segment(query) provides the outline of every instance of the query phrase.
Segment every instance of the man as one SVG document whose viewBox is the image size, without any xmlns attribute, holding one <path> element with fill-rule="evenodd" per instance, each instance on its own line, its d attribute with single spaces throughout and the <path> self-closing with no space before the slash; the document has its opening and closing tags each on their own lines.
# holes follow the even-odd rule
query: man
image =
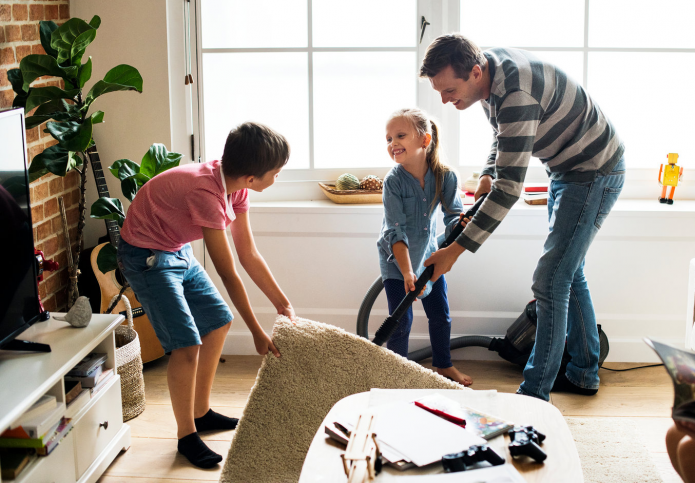
<svg viewBox="0 0 695 483">
<path fill-rule="evenodd" d="M 533 277 L 533 293 L 537 300 L 538 323 L 535 345 L 524 371 L 524 380 L 517 392 L 548 401 L 551 388 L 593 396 L 598 390 L 599 339 L 591 296 L 583 271 L 585 256 L 595 236 L 620 194 L 625 176 L 624 147 L 610 122 L 583 88 L 554 65 L 541 61 L 528 52 L 509 48 L 496 48 L 483 52 L 472 42 L 460 34 L 439 36 L 428 48 L 420 72 L 441 95 L 443 104 L 451 102 L 457 110 L 463 110 L 480 101 L 493 128 L 494 138 L 490 154 L 481 175 L 475 197 L 490 193 L 477 213 L 468 223 L 456 243 L 433 254 L 424 265 L 435 264 L 433 281 L 448 271 L 464 250 L 476 252 L 519 199 L 530 157 L 535 156 L 543 163 L 551 181 L 548 204 L 550 230 Z M 558 375 L 565 343 L 572 358 L 565 374 Z"/>
</svg>

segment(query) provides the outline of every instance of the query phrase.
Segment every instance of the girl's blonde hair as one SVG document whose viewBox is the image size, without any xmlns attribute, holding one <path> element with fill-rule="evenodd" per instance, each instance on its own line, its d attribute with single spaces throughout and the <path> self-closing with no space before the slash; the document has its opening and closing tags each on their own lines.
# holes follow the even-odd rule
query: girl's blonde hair
<svg viewBox="0 0 695 483">
<path fill-rule="evenodd" d="M 437 203 L 441 196 L 443 182 L 445 173 L 452 171 L 451 167 L 442 161 L 440 155 L 440 137 L 439 128 L 434 120 L 430 119 L 424 111 L 416 108 L 405 108 L 397 111 L 392 114 L 389 120 L 402 117 L 408 119 L 412 124 L 420 136 L 427 134 L 431 134 L 431 140 L 426 152 L 426 162 L 433 173 L 436 181 L 435 188 L 435 195 L 430 208 L 430 212 L 434 211 Z M 447 212 L 451 211 L 442 198 L 442 206 Z"/>
</svg>

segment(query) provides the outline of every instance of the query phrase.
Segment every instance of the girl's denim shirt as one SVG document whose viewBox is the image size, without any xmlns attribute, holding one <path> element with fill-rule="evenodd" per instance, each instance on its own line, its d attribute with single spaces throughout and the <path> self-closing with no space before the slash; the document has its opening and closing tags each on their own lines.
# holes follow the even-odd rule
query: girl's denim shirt
<svg viewBox="0 0 695 483">
<path fill-rule="evenodd" d="M 435 195 L 436 183 L 435 176 L 429 168 L 426 174 L 424 189 L 420 187 L 420 182 L 400 165 L 396 165 L 385 177 L 383 191 L 384 216 L 380 235 L 377 243 L 378 247 L 382 280 L 391 279 L 403 280 L 403 276 L 393 254 L 392 245 L 402 240 L 408 248 L 411 264 L 417 278 L 424 270 L 424 262 L 438 247 L 436 209 L 430 211 L 432 201 Z M 445 236 L 455 227 L 463 208 L 458 189 L 457 175 L 452 171 L 445 173 L 442 185 L 441 197 L 437 204 L 444 214 Z M 426 286 L 425 291 L 420 298 L 426 297 L 431 292 L 432 284 L 431 280 Z"/>
</svg>

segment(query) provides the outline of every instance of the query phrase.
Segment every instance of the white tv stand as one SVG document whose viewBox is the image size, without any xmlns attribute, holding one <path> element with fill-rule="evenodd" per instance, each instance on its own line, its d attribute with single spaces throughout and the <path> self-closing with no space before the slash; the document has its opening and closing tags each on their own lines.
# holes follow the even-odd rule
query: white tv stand
<svg viewBox="0 0 695 483">
<path fill-rule="evenodd" d="M 71 327 L 68 323 L 52 319 L 37 323 L 18 337 L 20 339 L 49 344 L 53 352 L 41 353 L 0 351 L 0 432 L 5 430 L 45 393 L 55 395 L 58 401 L 65 401 L 63 376 L 85 356 L 92 352 L 102 352 L 108 355 L 105 367 L 115 368 L 115 346 L 114 329 L 125 319 L 120 315 L 94 314 L 88 327 L 79 329 Z M 33 459 L 15 480 L 7 480 L 16 483 L 95 483 L 117 455 L 130 447 L 130 427 L 123 423 L 121 397 L 120 377 L 116 376 L 89 401 L 72 419 L 73 428 L 50 455 Z"/>
</svg>

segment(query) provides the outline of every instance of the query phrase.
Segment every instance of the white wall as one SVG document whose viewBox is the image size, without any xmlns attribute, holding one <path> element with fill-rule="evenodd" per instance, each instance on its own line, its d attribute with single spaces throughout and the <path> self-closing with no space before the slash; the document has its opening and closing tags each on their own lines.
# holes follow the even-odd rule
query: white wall
<svg viewBox="0 0 695 483">
<path fill-rule="evenodd" d="M 620 202 L 595 241 L 588 257 L 586 270 L 599 318 L 611 342 L 610 360 L 633 361 L 655 360 L 640 338 L 650 335 L 682 346 L 685 332 L 688 263 L 695 255 L 695 203 L 682 200 L 695 197 L 695 186 L 686 182 L 676 191 L 676 205 L 666 207 L 656 203 L 656 171 L 629 172 L 623 199 L 647 198 L 651 201 Z M 106 95 L 95 102 L 95 108 L 105 111 L 105 123 L 96 127 L 95 134 L 104 168 L 121 157 L 139 161 L 150 145 L 157 141 L 185 155 L 183 162 L 190 162 L 190 111 L 191 87 L 184 86 L 183 2 L 170 0 L 71 0 L 71 15 L 89 20 L 96 13 L 103 18 L 95 41 L 86 52 L 93 56 L 94 70 L 89 86 L 114 66 L 124 62 L 138 68 L 144 79 L 144 93 L 120 92 Z M 279 183 L 267 192 L 266 203 L 253 196 L 252 223 L 257 244 L 300 315 L 355 331 L 356 314 L 365 292 L 379 273 L 376 244 L 383 208 L 379 205 L 350 207 L 321 202 L 272 203 L 268 200 L 295 199 L 298 183 Z M 531 298 L 531 277 L 548 227 L 544 208 L 523 206 L 513 210 L 492 237 L 477 254 L 465 254 L 448 278 L 453 322 L 452 335 L 480 334 L 501 336 Z M 271 331 L 275 311 L 244 273 L 244 279 L 254 307 L 265 329 Z M 224 353 L 253 353 L 253 344 L 241 320 L 235 321 Z M 417 306 L 411 340 L 413 349 L 429 343 L 423 311 Z M 94 245 L 98 237 L 105 232 L 102 221 L 87 219 L 86 246 Z M 372 333 L 387 315 L 384 296 L 377 302 L 370 325 Z M 303 196 L 320 201 L 324 198 L 313 181 L 306 184 Z M 496 357 L 488 351 L 458 350 L 454 357 Z M 111 195 L 120 197 L 119 181 L 106 173 Z M 88 186 L 88 207 L 97 198 L 90 171 Z M 194 246 L 199 260 L 204 261 L 203 251 Z M 218 279 L 210 263 L 207 269 Z M 470 173 L 461 171 L 462 179 Z"/>
<path fill-rule="evenodd" d="M 655 357 L 641 339 L 648 336 L 680 346 L 684 345 L 689 260 L 695 257 L 695 202 L 681 201 L 668 208 L 655 201 L 619 201 L 597 237 L 589 253 L 585 270 L 598 316 L 611 344 L 610 361 L 655 361 Z M 336 205 L 326 202 L 255 203 L 251 209 L 251 221 L 257 245 L 300 316 L 336 325 L 354 333 L 358 309 L 366 291 L 379 274 L 376 245 L 382 214 L 382 205 Z M 531 278 L 547 232 L 546 208 L 521 204 L 514 208 L 492 236 L 476 254 L 465 253 L 447 278 L 452 319 L 452 336 L 476 334 L 502 336 L 532 297 Z M 244 281 L 255 311 L 264 328 L 270 333 L 275 317 L 273 307 L 243 272 Z M 233 323 L 224 353 L 253 354 L 255 349 L 243 322 L 240 318 Z M 411 335 L 411 350 L 430 343 L 422 305 L 416 302 L 415 318 Z M 382 293 L 370 318 L 370 333 L 374 332 L 387 315 L 385 297 Z M 453 354 L 453 358 L 495 358 L 497 354 L 481 349 L 460 349 Z M 207 268 L 220 288 L 219 279 L 210 263 Z"/>
</svg>

